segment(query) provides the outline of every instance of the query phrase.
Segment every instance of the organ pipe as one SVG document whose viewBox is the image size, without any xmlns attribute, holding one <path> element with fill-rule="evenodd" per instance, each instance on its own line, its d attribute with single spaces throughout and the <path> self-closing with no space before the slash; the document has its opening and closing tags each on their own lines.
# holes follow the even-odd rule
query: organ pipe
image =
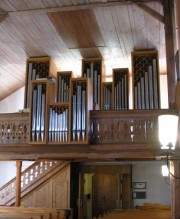
<svg viewBox="0 0 180 219">
<path fill-rule="evenodd" d="M 94 61 L 90 62 L 92 61 L 85 63 L 84 64 L 83 77 L 86 77 L 91 79 L 93 90 L 93 102 L 99 105 L 100 107 L 101 87 L 101 63 L 97 61 L 98 62 Z"/>
<path fill-rule="evenodd" d="M 138 95 L 140 92 L 141 98 L 141 109 L 158 109 L 159 107 L 159 94 L 158 85 L 159 87 L 158 80 L 158 60 L 157 51 L 149 51 L 147 52 L 134 52 L 132 56 L 133 60 L 134 76 L 134 92 L 135 94 L 137 92 L 137 97 L 134 93 L 134 95 L 135 100 L 134 104 L 135 108 L 140 109 L 139 104 L 137 107 L 136 100 L 138 103 Z M 142 88 L 138 91 L 138 83 L 140 83 L 140 88 Z M 135 87 L 137 87 L 137 91 L 136 91 L 135 92 Z"/>
<path fill-rule="evenodd" d="M 31 140 L 39 142 L 44 141 L 45 129 L 45 116 L 46 98 L 46 86 L 43 84 L 38 84 L 34 86 L 32 94 L 32 119 L 31 129 L 32 133 Z"/>
<path fill-rule="evenodd" d="M 128 109 L 128 79 L 127 81 L 128 73 L 128 69 L 113 69 L 113 74 L 114 92 L 114 108 L 115 110 Z"/>
<path fill-rule="evenodd" d="M 68 123 L 69 119 L 68 118 L 69 114 L 68 111 L 69 111 L 68 107 L 62 106 L 50 106 L 49 111 L 49 142 L 60 142 L 58 143 L 67 142 L 68 140 Z"/>
<path fill-rule="evenodd" d="M 73 86 L 74 93 L 72 99 L 72 138 L 71 136 L 72 141 L 85 141 L 86 139 L 86 87 L 84 84 L 84 82 L 80 83 L 74 83 Z"/>
</svg>

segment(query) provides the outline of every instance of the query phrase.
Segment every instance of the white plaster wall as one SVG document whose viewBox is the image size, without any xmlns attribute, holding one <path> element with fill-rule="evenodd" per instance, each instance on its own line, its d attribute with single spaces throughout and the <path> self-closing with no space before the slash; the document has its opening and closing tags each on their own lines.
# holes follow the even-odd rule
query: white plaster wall
<svg viewBox="0 0 180 219">
<path fill-rule="evenodd" d="M 153 203 L 165 204 L 170 205 L 171 200 L 170 195 L 170 185 L 166 183 L 165 179 L 162 175 L 161 170 L 161 165 L 165 163 L 161 161 L 158 161 L 154 162 L 145 162 L 133 163 L 132 166 L 132 181 L 135 182 L 146 182 L 146 190 L 145 188 L 146 194 L 146 199 L 134 199 L 134 207 L 137 205 L 143 205 L 144 202 Z M 169 179 L 167 181 L 169 184 Z"/>
<path fill-rule="evenodd" d="M 7 162 L 3 161 L 5 162 L 0 162 L 0 187 L 2 186 L 14 177 L 16 176 L 16 162 L 14 161 Z"/>
<path fill-rule="evenodd" d="M 0 102 L 0 113 L 11 113 L 18 112 L 18 111 L 23 109 L 24 107 L 24 87 L 20 89 L 11 95 L 1 101 Z"/>
<path fill-rule="evenodd" d="M 16 162 L 14 161 L 0 161 L 0 187 L 7 183 L 9 181 L 16 176 Z M 22 161 L 22 171 L 24 170 L 34 163 L 33 161 Z"/>
</svg>

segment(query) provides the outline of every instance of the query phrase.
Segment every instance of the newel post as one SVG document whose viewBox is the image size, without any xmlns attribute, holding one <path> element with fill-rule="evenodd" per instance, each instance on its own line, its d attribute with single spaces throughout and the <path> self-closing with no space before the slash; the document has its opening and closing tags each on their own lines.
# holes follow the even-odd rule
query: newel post
<svg viewBox="0 0 180 219">
<path fill-rule="evenodd" d="M 15 206 L 18 207 L 20 206 L 21 196 L 21 173 L 22 161 L 16 161 L 16 189 L 15 202 Z"/>
</svg>

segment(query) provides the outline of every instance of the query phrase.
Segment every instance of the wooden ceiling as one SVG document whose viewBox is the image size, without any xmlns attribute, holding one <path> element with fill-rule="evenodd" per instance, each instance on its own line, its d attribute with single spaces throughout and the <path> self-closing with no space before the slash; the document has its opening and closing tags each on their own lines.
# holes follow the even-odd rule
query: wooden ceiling
<svg viewBox="0 0 180 219">
<path fill-rule="evenodd" d="M 105 60 L 107 80 L 111 80 L 112 68 L 123 67 L 128 67 L 131 71 L 131 52 L 135 50 L 143 50 L 156 49 L 159 51 L 160 65 L 160 74 L 166 74 L 166 67 L 165 40 L 164 25 L 161 19 L 163 16 L 163 8 L 160 1 L 143 1 L 142 5 L 138 5 L 137 1 L 95 0 L 1 0 L 0 3 L 0 95 L 0 101 L 20 88 L 25 85 L 26 57 L 49 56 L 53 58 L 61 70 L 68 70 L 73 71 L 77 76 L 81 76 L 81 62 L 83 58 L 101 57 Z M 144 6 L 148 6 L 148 10 L 143 10 Z M 146 12 L 154 12 L 150 14 Z"/>
</svg>

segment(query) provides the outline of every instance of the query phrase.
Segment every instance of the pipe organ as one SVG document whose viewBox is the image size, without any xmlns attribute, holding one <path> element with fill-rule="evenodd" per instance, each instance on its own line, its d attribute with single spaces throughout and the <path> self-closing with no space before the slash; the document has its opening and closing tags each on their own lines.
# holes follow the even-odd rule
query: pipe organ
<svg viewBox="0 0 180 219">
<path fill-rule="evenodd" d="M 102 85 L 102 96 L 101 100 L 102 98 L 102 102 L 101 109 L 104 110 L 112 110 L 112 82 L 103 82 Z"/>
<path fill-rule="evenodd" d="M 81 78 L 77 78 L 75 79 L 71 79 L 71 107 L 71 117 L 70 122 L 71 120 L 71 126 L 70 131 L 71 129 L 71 134 L 70 138 L 71 142 L 79 142 L 88 143 L 89 135 L 88 137 L 89 125 L 89 110 L 93 110 L 92 86 L 91 81 L 88 79 Z"/>
<path fill-rule="evenodd" d="M 49 77 L 53 75 L 50 71 L 52 65 L 49 57 L 44 58 L 29 58 L 27 62 L 26 89 L 26 107 L 30 105 L 30 144 L 39 144 L 71 144 L 76 143 L 89 144 L 90 127 L 92 130 L 89 120 L 89 112 L 94 109 L 94 104 L 96 104 L 96 109 L 107 110 L 125 110 L 129 109 L 129 70 L 126 68 L 121 68 L 113 69 L 112 82 L 102 82 L 102 71 L 103 67 L 101 59 L 90 59 L 82 61 L 82 78 L 72 78 L 72 71 L 55 71 L 57 79 L 57 83 L 53 77 Z M 158 60 L 157 51 L 149 51 L 147 52 L 132 52 L 133 82 L 134 109 L 159 109 L 159 85 Z"/>
<path fill-rule="evenodd" d="M 68 132 L 69 134 L 69 104 L 64 105 L 62 104 L 55 104 L 49 106 L 49 119 L 48 138 L 48 142 L 51 143 L 68 143 L 69 141 Z"/>
<path fill-rule="evenodd" d="M 159 84 L 158 63 L 158 56 L 157 51 L 149 51 L 145 52 L 133 52 L 132 55 L 133 79 L 134 100 L 134 108 L 137 109 L 159 109 L 160 107 L 159 92 Z"/>
<path fill-rule="evenodd" d="M 117 69 L 113 69 L 113 108 L 114 110 L 129 109 L 129 97 L 128 80 L 128 76 L 129 72 L 127 68 L 121 68 Z"/>
<path fill-rule="evenodd" d="M 31 102 L 31 106 L 30 117 L 31 121 L 30 128 L 30 142 L 33 143 L 37 142 L 38 143 L 42 143 L 46 142 L 46 132 L 47 127 L 46 126 L 47 110 L 47 106 L 49 103 L 50 98 L 52 102 L 53 98 L 51 95 L 53 95 L 54 85 L 49 81 L 47 80 L 39 80 L 37 81 L 32 81 L 31 87 L 32 85 Z"/>
<path fill-rule="evenodd" d="M 72 76 L 72 72 L 58 72 L 57 75 L 57 102 L 69 102 L 70 85 L 70 80 Z"/>
<path fill-rule="evenodd" d="M 96 108 L 100 109 L 101 105 L 101 92 L 102 70 L 102 60 L 98 59 L 84 59 L 82 63 L 82 77 L 89 78 L 91 79 L 93 88 L 93 103 L 98 105 L 98 107 Z"/>
<path fill-rule="evenodd" d="M 50 78 L 48 77 L 53 77 L 54 75 L 53 73 L 57 72 L 57 67 L 53 61 L 48 57 L 41 57 L 37 58 L 28 58 L 26 64 L 26 80 L 25 87 L 26 87 L 25 91 L 25 95 L 24 108 L 30 108 L 30 88 L 31 81 L 39 79 Z"/>
</svg>

